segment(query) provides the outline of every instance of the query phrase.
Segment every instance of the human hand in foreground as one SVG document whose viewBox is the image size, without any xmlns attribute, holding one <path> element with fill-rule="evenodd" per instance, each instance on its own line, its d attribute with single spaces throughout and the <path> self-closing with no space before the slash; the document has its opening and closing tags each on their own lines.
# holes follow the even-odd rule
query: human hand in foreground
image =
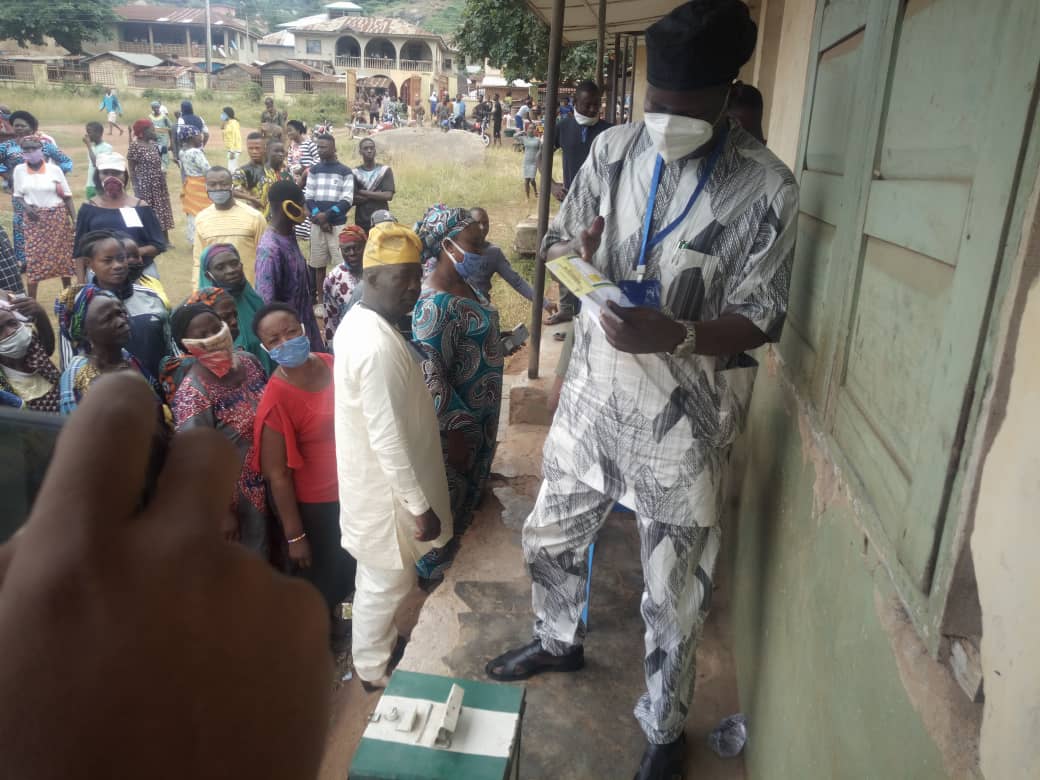
<svg viewBox="0 0 1040 780">
<path fill-rule="evenodd" d="M 279 575 L 251 551 L 222 541 L 219 524 L 240 467 L 230 442 L 214 431 L 194 430 L 174 436 L 151 503 L 139 511 L 156 423 L 155 397 L 145 383 L 127 371 L 101 377 L 66 424 L 27 525 L 0 552 L 0 776 L 14 778 L 121 777 L 178 778 L 315 778 L 319 769 L 329 717 L 331 658 L 327 647 L 328 621 L 324 605 L 310 584 Z"/>
<path fill-rule="evenodd" d="M 682 324 L 666 316 L 656 308 L 648 307 L 623 307 L 612 301 L 607 301 L 607 311 L 601 312 L 600 321 L 608 341 L 615 349 L 623 352 L 635 354 L 672 352 L 685 338 L 686 330 Z"/>
<path fill-rule="evenodd" d="M 555 199 L 561 202 L 564 200 L 568 192 L 566 187 L 561 183 L 557 182 L 553 182 L 551 190 L 551 193 Z"/>
<path fill-rule="evenodd" d="M 415 533 L 415 537 L 418 541 L 427 542 L 436 540 L 441 535 L 441 521 L 433 509 L 431 509 L 416 518 L 417 529 Z"/>
</svg>

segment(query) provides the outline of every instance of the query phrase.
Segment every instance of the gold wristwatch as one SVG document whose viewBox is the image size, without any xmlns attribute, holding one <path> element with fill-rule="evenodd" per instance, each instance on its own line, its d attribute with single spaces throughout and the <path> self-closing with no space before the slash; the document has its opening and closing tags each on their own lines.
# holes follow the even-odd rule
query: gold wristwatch
<svg viewBox="0 0 1040 780">
<path fill-rule="evenodd" d="M 670 353 L 673 357 L 680 358 L 685 358 L 695 354 L 696 344 L 696 330 L 694 322 L 686 321 L 679 321 L 686 329 L 685 337 Z"/>
</svg>

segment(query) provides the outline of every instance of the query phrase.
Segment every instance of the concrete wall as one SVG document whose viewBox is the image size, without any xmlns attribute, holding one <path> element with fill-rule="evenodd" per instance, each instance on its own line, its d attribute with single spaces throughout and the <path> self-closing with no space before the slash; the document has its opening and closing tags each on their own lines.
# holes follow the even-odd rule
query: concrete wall
<svg viewBox="0 0 1040 780">
<path fill-rule="evenodd" d="M 748 427 L 741 447 L 746 461 L 745 478 L 734 509 L 735 520 L 725 528 L 724 545 L 733 561 L 733 630 L 741 707 L 749 719 L 750 737 L 745 755 L 749 777 L 767 780 L 830 780 L 834 778 L 913 778 L 919 780 L 947 777 L 943 759 L 903 684 L 903 670 L 891 632 L 909 646 L 909 659 L 929 664 L 923 650 L 913 653 L 913 631 L 888 592 L 888 576 L 865 544 L 849 502 L 841 496 L 827 453 L 821 449 L 801 402 L 784 378 L 784 365 L 771 356 L 759 372 Z M 950 682 L 944 690 L 952 704 L 965 697 Z"/>
<path fill-rule="evenodd" d="M 1036 598 L 1040 591 L 1040 569 L 1035 560 L 1040 545 L 1040 525 L 1037 521 L 1040 502 L 1040 452 L 1036 444 L 1040 436 L 1040 364 L 1036 359 L 1036 339 L 1040 331 L 1040 219 L 1037 215 L 1037 192 L 1027 213 L 1034 214 L 1032 230 L 1027 232 L 1019 268 L 1013 278 L 1012 289 L 1018 291 L 1007 304 L 1006 335 L 993 396 L 993 412 L 1000 417 L 983 468 L 971 545 L 983 617 L 982 661 L 986 699 L 981 745 L 981 766 L 986 778 L 1040 777 L 1040 624 L 1036 619 Z"/>
</svg>

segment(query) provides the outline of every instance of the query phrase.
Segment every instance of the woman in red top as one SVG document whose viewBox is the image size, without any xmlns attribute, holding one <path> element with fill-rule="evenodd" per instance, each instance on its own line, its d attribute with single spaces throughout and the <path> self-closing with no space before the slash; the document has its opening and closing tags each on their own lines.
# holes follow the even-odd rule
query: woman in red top
<svg viewBox="0 0 1040 780">
<path fill-rule="evenodd" d="M 346 623 L 338 613 L 338 606 L 354 592 L 355 560 L 341 546 L 334 426 L 334 387 L 332 379 L 332 355 L 311 352 L 309 338 L 292 306 L 275 302 L 260 308 L 253 319 L 253 331 L 278 367 L 272 374 L 257 411 L 254 438 L 260 445 L 254 462 L 266 480 L 286 538 L 293 573 L 312 582 L 326 599 L 333 621 L 333 646 L 337 651 L 350 634 Z"/>
</svg>

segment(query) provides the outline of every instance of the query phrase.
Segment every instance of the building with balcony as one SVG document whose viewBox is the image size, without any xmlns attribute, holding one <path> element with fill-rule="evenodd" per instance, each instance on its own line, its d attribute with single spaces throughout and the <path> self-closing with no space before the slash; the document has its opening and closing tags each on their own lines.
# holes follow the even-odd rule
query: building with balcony
<svg viewBox="0 0 1040 780">
<path fill-rule="evenodd" d="M 114 7 L 114 11 L 120 20 L 114 24 L 110 38 L 92 43 L 87 47 L 93 52 L 115 51 L 201 61 L 206 59 L 206 12 L 204 8 L 135 4 Z M 262 31 L 255 22 L 237 17 L 234 7 L 211 4 L 210 21 L 212 44 L 210 54 L 212 61 L 224 64 L 239 62 L 250 63 L 258 58 L 258 42 Z"/>
<path fill-rule="evenodd" d="M 319 69 L 331 68 L 338 74 L 347 74 L 348 83 L 355 83 L 358 91 L 374 89 L 410 104 L 429 95 L 432 89 L 450 89 L 456 78 L 456 54 L 442 37 L 401 19 L 364 16 L 360 5 L 341 1 L 326 4 L 324 13 L 280 25 L 281 29 L 262 38 L 259 43 L 260 59 L 291 59 Z"/>
</svg>

